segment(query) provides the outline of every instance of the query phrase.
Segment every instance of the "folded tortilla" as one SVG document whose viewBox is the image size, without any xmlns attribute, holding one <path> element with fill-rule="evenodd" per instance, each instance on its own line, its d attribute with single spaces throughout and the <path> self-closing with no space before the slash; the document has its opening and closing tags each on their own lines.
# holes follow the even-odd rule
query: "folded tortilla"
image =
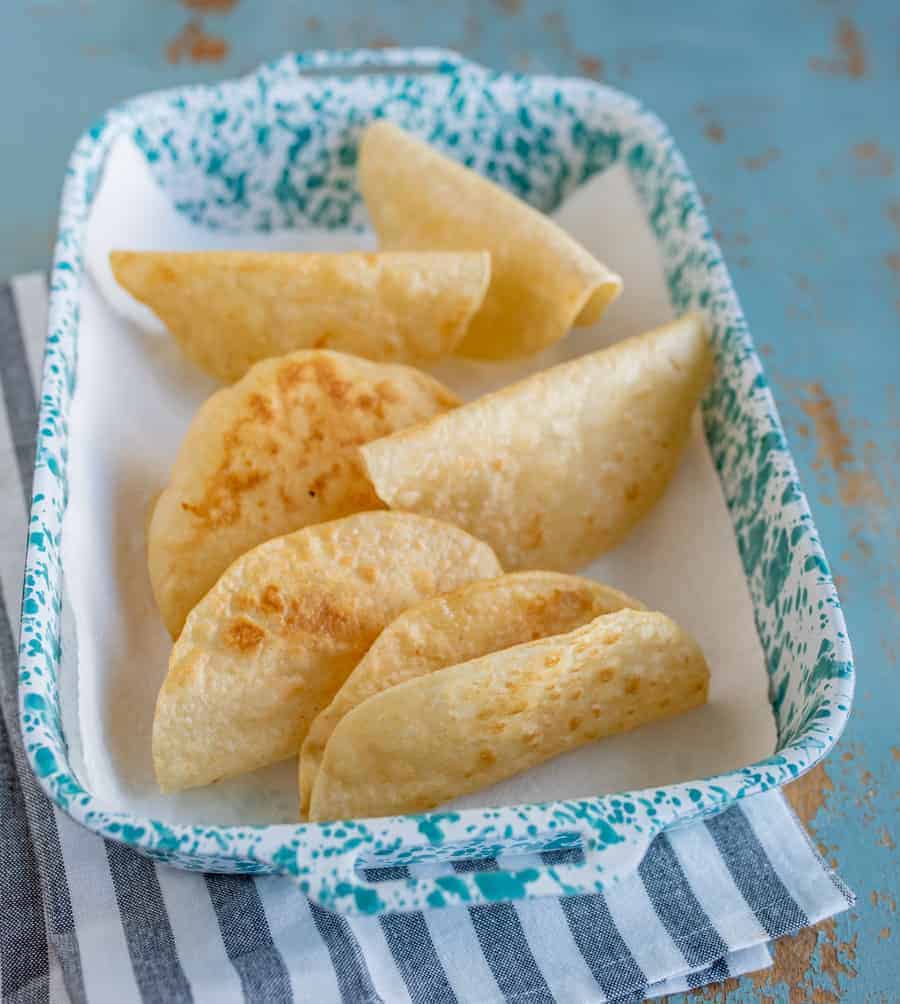
<svg viewBox="0 0 900 1004">
<path fill-rule="evenodd" d="M 488 358 L 507 358 L 534 354 L 564 336 L 572 325 L 594 324 L 622 289 L 622 280 L 546 216 L 498 186 L 388 122 L 379 120 L 364 131 L 359 158 L 359 182 L 380 246 L 388 250 L 466 250 L 483 247 L 491 252 L 491 276 L 489 290 L 458 351 L 465 355 Z"/>
<path fill-rule="evenodd" d="M 589 742 L 689 710 L 706 702 L 709 672 L 697 643 L 661 613 L 625 609 L 602 616 L 570 633 L 520 645 L 405 682 L 367 699 L 342 718 L 330 737 L 313 789 L 309 815 L 314 822 L 426 811 L 454 798 L 486 787 Z"/>
<path fill-rule="evenodd" d="M 171 654 L 168 674 L 160 690 L 153 726 L 153 757 L 157 779 L 163 792 L 209 784 L 217 779 L 247 772 L 297 754 L 310 722 L 327 704 L 384 626 L 409 606 L 479 579 L 496 577 L 502 571 L 490 548 L 457 528 L 418 516 L 370 511 L 308 528 L 263 543 L 234 562 L 189 616 Z"/>
<path fill-rule="evenodd" d="M 302 746 L 300 764 L 301 814 L 307 813 L 313 784 L 328 740 L 340 720 L 356 706 L 377 693 L 404 682 L 483 655 L 546 636 L 565 633 L 606 613 L 626 607 L 643 608 L 639 602 L 614 589 L 595 581 L 553 572 L 525 572 L 506 575 L 492 580 L 472 583 L 444 596 L 432 598 L 399 614 L 382 632 L 332 700 L 313 722 Z"/>
<path fill-rule="evenodd" d="M 110 261 L 115 278 L 127 291 L 154 311 L 194 363 L 224 382 L 236 381 L 258 360 L 304 348 L 329 348 L 387 362 L 423 362 L 453 352 L 464 336 L 470 320 L 482 302 L 490 277 L 490 257 L 476 246 L 461 253 L 444 252 L 384 254 L 351 253 L 339 254 L 232 252 L 111 252 Z"/>
<path fill-rule="evenodd" d="M 699 319 L 686 317 L 674 323 L 534 375 L 431 420 L 360 447 L 365 466 L 378 495 L 390 508 L 430 515 L 461 526 L 491 545 L 508 571 L 529 568 L 574 570 L 617 545 L 659 500 L 671 480 L 689 435 L 691 417 L 711 373 L 711 354 Z"/>
<path fill-rule="evenodd" d="M 383 508 L 364 472 L 356 446 L 431 417 L 459 404 L 455 396 L 432 377 L 407 366 L 381 364 L 326 350 L 303 350 L 256 364 L 241 380 L 209 397 L 192 421 L 177 457 L 168 484 L 156 504 L 148 531 L 148 566 L 157 603 L 171 636 L 177 637 L 191 608 L 202 598 L 232 561 L 264 540 L 356 512 Z"/>
</svg>

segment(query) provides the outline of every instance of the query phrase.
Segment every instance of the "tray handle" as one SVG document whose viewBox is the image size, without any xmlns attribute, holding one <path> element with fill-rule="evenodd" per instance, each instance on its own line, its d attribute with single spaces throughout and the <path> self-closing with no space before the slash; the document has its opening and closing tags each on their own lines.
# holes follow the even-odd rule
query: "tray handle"
<svg viewBox="0 0 900 1004">
<path fill-rule="evenodd" d="M 479 858 L 466 846 L 403 845 L 402 856 L 373 857 L 357 851 L 337 853 L 328 836 L 329 854 L 310 854 L 315 837 L 302 854 L 274 861 L 275 869 L 293 880 L 308 897 L 322 907 L 346 914 L 371 916 L 389 913 L 515 902 L 543 898 L 599 893 L 636 869 L 660 826 L 635 837 L 622 838 L 609 828 L 594 829 L 588 824 L 536 834 L 514 848 L 502 847 L 500 860 Z M 466 861 L 468 866 L 458 871 L 452 868 L 452 861 Z M 528 855 L 527 859 L 516 861 L 516 855 Z M 431 865 L 426 869 L 416 869 L 421 864 Z M 567 854 L 560 851 L 581 851 Z"/>
<path fill-rule="evenodd" d="M 456 71 L 463 67 L 484 70 L 479 65 L 470 61 L 455 51 L 437 47 L 329 50 L 313 50 L 301 52 L 289 52 L 267 65 L 263 71 L 275 75 L 322 75 L 340 73 L 350 75 L 358 75 L 378 73 L 419 74 Z"/>
</svg>

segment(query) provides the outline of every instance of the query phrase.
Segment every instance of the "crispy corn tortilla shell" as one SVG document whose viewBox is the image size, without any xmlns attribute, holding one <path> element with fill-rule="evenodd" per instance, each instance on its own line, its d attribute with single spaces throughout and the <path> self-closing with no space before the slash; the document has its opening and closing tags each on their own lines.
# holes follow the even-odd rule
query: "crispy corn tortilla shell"
<svg viewBox="0 0 900 1004">
<path fill-rule="evenodd" d="M 491 286 L 458 351 L 467 356 L 501 359 L 534 354 L 561 338 L 574 325 L 594 324 L 621 290 L 623 281 L 546 216 L 498 186 L 388 122 L 380 121 L 370 126 L 363 135 L 359 160 L 359 182 L 380 246 L 387 250 L 411 250 L 487 248 L 491 254 Z"/>
<path fill-rule="evenodd" d="M 375 363 L 344 354 L 320 350 L 303 350 L 256 364 L 239 382 L 214 394 L 195 415 L 174 465 L 169 483 L 156 503 L 148 533 L 148 563 L 154 595 L 171 636 L 177 637 L 190 610 L 237 557 L 267 539 L 356 512 L 383 508 L 364 472 L 355 448 L 360 444 L 437 415 L 459 403 L 453 394 L 430 376 L 406 366 Z"/>
<path fill-rule="evenodd" d="M 314 821 L 379 816 L 425 811 L 457 797 L 484 788 L 594 740 L 630 730 L 705 703 L 710 672 L 696 642 L 663 614 L 625 609 L 603 616 L 570 633 L 510 648 L 400 684 L 366 700 L 341 719 L 330 738 L 313 789 L 309 816 Z"/>
<path fill-rule="evenodd" d="M 192 361 L 225 383 L 237 380 L 258 360 L 304 348 L 327 348 L 388 362 L 422 362 L 439 358 L 457 348 L 485 294 L 491 273 L 488 253 L 477 249 L 463 252 L 326 254 L 258 252 L 111 252 L 110 265 L 119 284 L 156 313 Z"/>
<path fill-rule="evenodd" d="M 153 762 L 161 790 L 171 791 L 203 785 L 273 763 L 297 753 L 311 721 L 324 708 L 383 627 L 409 606 L 479 579 L 496 577 L 502 571 L 490 548 L 458 529 L 424 517 L 373 511 L 311 527 L 263 543 L 234 562 L 191 613 L 171 653 L 168 674 L 159 693 L 153 727 Z"/>
<path fill-rule="evenodd" d="M 403 612 L 385 628 L 327 707 L 316 717 L 303 743 L 300 762 L 301 813 L 307 812 L 314 779 L 328 740 L 340 718 L 369 697 L 411 679 L 509 647 L 551 635 L 563 634 L 602 615 L 625 607 L 642 608 L 641 603 L 614 589 L 595 581 L 553 572 L 525 572 L 506 575 L 489 581 L 472 583 L 444 596 L 435 597 Z"/>
<path fill-rule="evenodd" d="M 691 416 L 710 375 L 711 355 L 699 319 L 690 317 L 534 375 L 423 424 L 360 447 L 366 469 L 379 497 L 391 508 L 427 514 L 458 525 L 491 544 L 507 571 L 531 568 L 575 570 L 618 544 L 653 507 L 667 488 L 688 439 Z"/>
</svg>

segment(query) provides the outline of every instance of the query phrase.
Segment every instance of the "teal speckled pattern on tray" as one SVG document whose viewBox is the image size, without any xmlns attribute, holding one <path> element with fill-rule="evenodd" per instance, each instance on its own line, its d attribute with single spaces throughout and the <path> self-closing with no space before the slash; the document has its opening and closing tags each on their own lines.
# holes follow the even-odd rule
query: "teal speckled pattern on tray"
<svg viewBox="0 0 900 1004">
<path fill-rule="evenodd" d="M 598 891 L 635 866 L 656 832 L 722 810 L 737 799 L 783 784 L 813 766 L 834 745 L 849 715 L 854 679 L 851 652 L 833 582 L 761 367 L 731 283 L 684 162 L 662 124 L 630 97 L 589 81 L 492 73 L 444 51 L 392 51 L 289 55 L 240 81 L 149 95 L 116 108 L 78 142 L 67 171 L 54 269 L 20 640 L 20 704 L 27 755 L 51 799 L 84 825 L 156 858 L 193 870 L 288 873 L 320 905 L 347 912 L 374 913 Z M 115 137 L 130 134 L 179 210 L 204 226 L 252 229 L 298 226 L 361 227 L 364 214 L 353 176 L 361 128 L 378 116 L 389 117 L 546 211 L 552 209 L 582 181 L 618 160 L 627 164 L 658 240 L 675 309 L 702 311 L 712 334 L 717 364 L 715 381 L 702 406 L 706 432 L 730 512 L 768 665 L 780 749 L 766 760 L 715 778 L 602 798 L 318 825 L 235 827 L 177 826 L 118 812 L 83 788 L 69 764 L 57 689 L 63 585 L 59 538 L 67 496 L 67 419 L 77 376 L 78 309 L 85 224 L 104 161 Z M 356 867 L 576 846 L 584 848 L 584 863 L 368 883 Z"/>
</svg>

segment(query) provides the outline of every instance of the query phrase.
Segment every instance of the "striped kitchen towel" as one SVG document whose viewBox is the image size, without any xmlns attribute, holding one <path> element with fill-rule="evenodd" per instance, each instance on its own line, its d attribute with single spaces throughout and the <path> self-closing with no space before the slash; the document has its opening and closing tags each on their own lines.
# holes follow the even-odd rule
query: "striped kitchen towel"
<svg viewBox="0 0 900 1004">
<path fill-rule="evenodd" d="M 635 873 L 607 894 L 362 919 L 341 917 L 311 904 L 285 879 L 198 875 L 157 864 L 79 827 L 45 798 L 25 761 L 16 710 L 16 641 L 26 516 L 30 492 L 47 293 L 44 275 L 28 275 L 0 287 L 0 658 L 3 718 L 0 729 L 0 992 L 3 1002 L 231 1002 L 454 1002 L 574 1002 L 629 1001 L 687 990 L 770 965 L 768 943 L 848 908 L 853 896 L 817 854 L 778 791 L 756 798 L 713 819 L 658 837 Z M 495 861 L 459 862 L 456 869 L 497 868 Z M 397 877 L 398 870 L 385 869 L 382 878 Z"/>
</svg>

